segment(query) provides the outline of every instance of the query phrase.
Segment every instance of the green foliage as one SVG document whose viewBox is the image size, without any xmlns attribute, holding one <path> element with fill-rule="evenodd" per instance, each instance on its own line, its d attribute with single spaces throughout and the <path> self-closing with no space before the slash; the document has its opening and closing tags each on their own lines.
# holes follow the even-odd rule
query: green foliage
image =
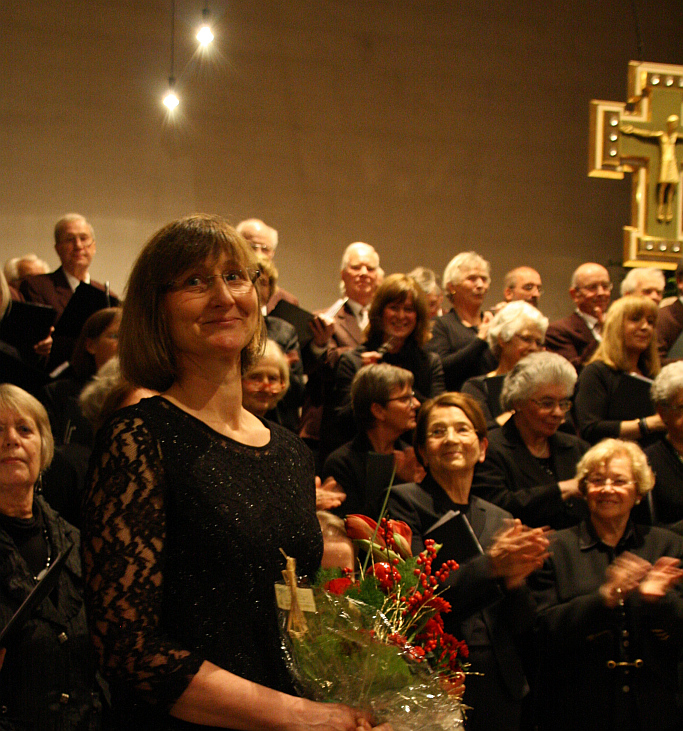
<svg viewBox="0 0 683 731">
<path fill-rule="evenodd" d="M 317 586 L 321 586 L 334 579 L 341 578 L 343 574 L 341 569 L 336 567 L 324 569 L 323 567 L 319 568 L 315 578 L 314 585 Z"/>
<path fill-rule="evenodd" d="M 354 600 L 360 601 L 377 609 L 381 609 L 386 599 L 386 594 L 379 588 L 379 584 L 377 580 L 374 576 L 366 576 L 359 586 L 355 586 L 346 591 L 346 595 L 350 598 Z"/>
</svg>

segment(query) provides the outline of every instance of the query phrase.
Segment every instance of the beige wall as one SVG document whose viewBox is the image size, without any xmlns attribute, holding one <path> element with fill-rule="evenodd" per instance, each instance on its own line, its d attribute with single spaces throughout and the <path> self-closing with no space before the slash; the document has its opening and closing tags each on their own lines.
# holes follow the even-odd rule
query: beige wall
<svg viewBox="0 0 683 731">
<path fill-rule="evenodd" d="M 637 54 L 630 3 L 553 0 L 539 2 L 400 0 L 211 0 L 221 57 L 210 65 L 193 60 L 192 22 L 199 16 L 204 0 L 178 0 L 176 67 L 182 104 L 175 125 L 167 124 L 161 104 L 169 66 L 170 0 L 5 0 L 0 6 L 0 170 L 0 259 L 32 250 L 56 264 L 50 233 L 55 219 L 68 210 L 83 212 L 95 226 L 99 247 L 92 273 L 120 292 L 137 251 L 148 235 L 171 218 L 197 210 L 221 213 L 233 221 L 257 215 L 281 231 L 276 260 L 283 285 L 310 307 L 323 306 L 336 298 L 339 255 L 348 242 L 365 239 L 379 250 L 386 273 L 427 265 L 441 272 L 453 253 L 474 248 L 493 262 L 492 303 L 499 298 L 504 271 L 523 262 L 538 267 L 547 286 L 542 308 L 553 318 L 569 308 L 565 292 L 571 271 L 580 261 L 620 262 L 621 228 L 628 218 L 629 183 L 587 178 L 588 103 L 591 98 L 625 99 L 627 62 Z M 641 30 L 647 61 L 683 64 L 683 3 L 642 3 Z"/>
</svg>

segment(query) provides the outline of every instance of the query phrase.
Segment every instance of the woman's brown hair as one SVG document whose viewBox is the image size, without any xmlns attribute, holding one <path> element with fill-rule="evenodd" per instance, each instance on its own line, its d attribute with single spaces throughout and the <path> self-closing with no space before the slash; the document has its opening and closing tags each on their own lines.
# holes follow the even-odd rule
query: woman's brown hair
<svg viewBox="0 0 683 731">
<path fill-rule="evenodd" d="M 168 390 L 179 374 L 163 301 L 171 282 L 184 273 L 208 260 L 217 260 L 223 255 L 244 268 L 257 268 L 255 253 L 239 234 L 222 217 L 206 214 L 196 214 L 175 221 L 165 226 L 152 236 L 139 255 L 129 278 L 119 334 L 119 355 L 122 374 L 130 383 L 160 392 Z M 243 372 L 261 355 L 266 339 L 265 323 L 258 307 L 258 324 L 252 338 L 242 351 L 241 367 Z"/>
</svg>

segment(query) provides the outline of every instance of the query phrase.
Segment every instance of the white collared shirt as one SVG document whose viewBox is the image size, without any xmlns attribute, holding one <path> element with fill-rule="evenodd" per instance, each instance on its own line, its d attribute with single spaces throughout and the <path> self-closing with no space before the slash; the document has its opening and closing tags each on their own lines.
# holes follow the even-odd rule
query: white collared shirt
<svg viewBox="0 0 683 731">
<path fill-rule="evenodd" d="M 595 317 L 588 314 L 582 311 L 577 308 L 575 311 L 585 322 L 592 334 L 595 339 L 600 343 L 602 339 L 598 321 Z"/>
<path fill-rule="evenodd" d="M 76 291 L 75 290 L 82 281 L 68 272 L 64 269 L 65 274 L 70 287 L 72 291 Z M 86 284 L 90 284 L 90 276 L 88 272 L 83 280 Z"/>
</svg>

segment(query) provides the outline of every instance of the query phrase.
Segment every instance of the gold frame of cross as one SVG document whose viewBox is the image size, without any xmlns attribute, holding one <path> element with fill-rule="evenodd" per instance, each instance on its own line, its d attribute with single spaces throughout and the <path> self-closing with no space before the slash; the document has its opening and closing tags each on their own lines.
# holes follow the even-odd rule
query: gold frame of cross
<svg viewBox="0 0 683 731">
<path fill-rule="evenodd" d="M 623 263 L 625 267 L 656 266 L 662 269 L 675 269 L 683 251 L 683 181 L 679 163 L 677 183 L 662 183 L 660 169 L 665 154 L 662 139 L 672 140 L 674 155 L 677 141 L 683 143 L 683 127 L 679 126 L 683 115 L 683 66 L 632 61 L 628 64 L 628 102 L 592 100 L 590 106 L 589 156 L 588 176 L 622 180 L 627 172 L 632 175 L 631 225 L 624 226 Z M 667 200 L 670 204 L 667 218 L 662 191 L 662 185 L 668 185 Z M 674 116 L 678 116 L 678 125 L 671 137 L 666 137 L 667 125 L 677 125 Z"/>
</svg>

